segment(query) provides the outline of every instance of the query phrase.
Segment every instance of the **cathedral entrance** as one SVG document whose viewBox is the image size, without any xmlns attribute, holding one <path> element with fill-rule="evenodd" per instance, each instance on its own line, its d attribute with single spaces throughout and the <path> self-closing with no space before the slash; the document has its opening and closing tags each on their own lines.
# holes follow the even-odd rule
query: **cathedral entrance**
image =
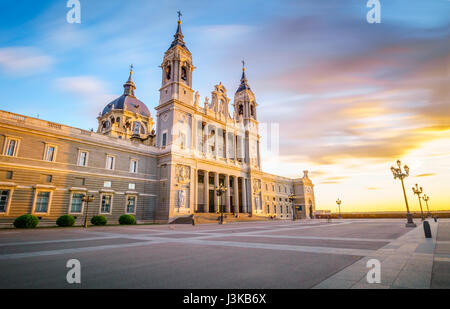
<svg viewBox="0 0 450 309">
<path fill-rule="evenodd" d="M 210 213 L 214 213 L 215 211 L 214 190 L 209 190 L 209 211 Z"/>
</svg>

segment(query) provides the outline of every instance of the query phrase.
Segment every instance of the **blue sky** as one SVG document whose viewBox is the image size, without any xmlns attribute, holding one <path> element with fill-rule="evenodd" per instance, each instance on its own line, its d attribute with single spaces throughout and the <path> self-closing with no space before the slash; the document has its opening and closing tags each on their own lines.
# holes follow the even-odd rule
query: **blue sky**
<svg viewBox="0 0 450 309">
<path fill-rule="evenodd" d="M 85 129 L 97 128 L 96 116 L 107 103 L 122 93 L 130 63 L 135 67 L 136 96 L 146 104 L 154 116 L 161 79 L 159 66 L 176 30 L 177 10 L 183 11 L 182 26 L 186 44 L 192 53 L 195 67 L 192 87 L 200 93 L 202 102 L 220 81 L 225 85 L 231 98 L 239 83 L 242 58 L 247 62 L 247 77 L 259 104 L 259 121 L 280 123 L 280 157 L 264 160 L 265 170 L 293 177 L 301 174 L 302 169 L 310 169 L 322 191 L 322 201 L 325 206 L 335 200 L 335 192 L 352 191 L 356 184 L 363 184 L 357 188 L 371 192 L 387 188 L 385 175 L 368 170 L 368 166 L 381 167 L 402 157 L 418 161 L 417 174 L 435 174 L 423 178 L 436 185 L 444 180 L 435 170 L 449 170 L 449 149 L 435 149 L 433 142 L 441 144 L 448 137 L 450 108 L 448 89 L 450 0 L 413 1 L 381 0 L 381 24 L 368 24 L 366 20 L 367 9 L 365 0 L 277 1 L 148 1 L 81 0 L 81 24 L 68 24 L 66 20 L 66 1 L 17 1 L 3 0 L 0 15 L 0 109 L 36 117 Z M 443 192 L 438 194 L 442 202 L 450 196 Z M 361 178 L 373 178 L 377 184 L 369 184 Z M 396 191 L 384 204 L 394 203 Z M 434 149 L 432 154 L 423 149 Z"/>
</svg>

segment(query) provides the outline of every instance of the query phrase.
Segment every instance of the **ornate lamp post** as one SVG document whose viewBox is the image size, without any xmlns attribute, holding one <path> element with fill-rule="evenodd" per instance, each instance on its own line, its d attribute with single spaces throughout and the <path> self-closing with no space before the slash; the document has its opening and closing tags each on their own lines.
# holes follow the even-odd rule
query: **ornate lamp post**
<svg viewBox="0 0 450 309">
<path fill-rule="evenodd" d="M 337 199 L 336 202 L 339 208 L 339 218 L 341 219 L 342 218 L 340 208 L 340 206 L 342 202 L 340 199 Z"/>
<path fill-rule="evenodd" d="M 404 197 L 407 211 L 406 215 L 407 219 L 406 227 L 415 227 L 416 225 L 413 221 L 412 214 L 410 213 L 406 194 L 403 180 L 404 178 L 409 176 L 409 168 L 406 164 L 404 167 L 404 172 L 402 171 L 401 166 L 401 161 L 397 159 L 397 164 L 398 168 L 396 168 L 392 166 L 391 168 L 392 174 L 393 172 L 394 179 L 399 178 L 401 181 Z"/>
<path fill-rule="evenodd" d="M 431 212 L 430 212 L 428 204 L 429 196 L 428 197 L 425 193 L 422 198 L 426 203 L 427 209 L 427 213 L 428 211 L 427 216 L 430 217 L 431 217 Z"/>
<path fill-rule="evenodd" d="M 293 221 L 295 221 L 297 216 L 296 208 L 293 202 L 295 198 L 295 195 L 294 194 L 290 194 L 288 197 L 289 200 L 291 204 L 293 212 Z"/>
<path fill-rule="evenodd" d="M 89 196 L 85 195 L 82 197 L 82 201 L 85 202 L 86 202 L 86 213 L 84 223 L 84 228 L 87 228 L 88 226 L 87 220 L 88 214 L 88 207 L 89 203 L 94 201 L 95 197 L 93 195 Z"/>
<path fill-rule="evenodd" d="M 413 193 L 417 195 L 418 197 L 420 207 L 421 211 L 421 215 L 422 221 L 424 220 L 424 216 L 421 203 L 421 198 L 420 196 L 423 192 L 423 190 L 421 186 L 419 189 L 418 184 L 415 184 L 415 187 L 412 187 Z"/>
<path fill-rule="evenodd" d="M 219 197 L 219 205 L 220 211 L 221 217 L 220 215 L 220 220 L 219 224 L 223 224 L 223 207 L 224 206 L 220 205 L 221 200 L 221 196 L 227 191 L 227 188 L 222 185 L 218 185 L 220 186 L 216 187 L 216 192 Z"/>
</svg>

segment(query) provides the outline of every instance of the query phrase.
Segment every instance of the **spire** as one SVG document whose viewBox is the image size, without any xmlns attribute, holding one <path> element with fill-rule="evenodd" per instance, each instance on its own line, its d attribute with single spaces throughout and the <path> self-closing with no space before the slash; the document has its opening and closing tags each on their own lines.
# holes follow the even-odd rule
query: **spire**
<svg viewBox="0 0 450 309">
<path fill-rule="evenodd" d="M 130 65 L 130 70 L 129 77 L 127 81 L 123 86 L 124 86 L 124 95 L 128 96 L 135 97 L 134 92 L 134 91 L 136 88 L 136 87 L 132 79 L 133 69 L 133 65 Z"/>
<path fill-rule="evenodd" d="M 247 79 L 245 73 L 245 62 L 246 61 L 242 60 L 242 66 L 243 64 L 242 71 L 241 82 L 239 87 L 236 92 L 236 93 L 246 89 L 250 90 L 250 88 L 247 82 Z"/>
<path fill-rule="evenodd" d="M 178 16 L 178 19 L 177 24 L 178 22 L 177 30 L 174 36 L 174 39 L 169 48 L 169 49 L 177 45 L 178 45 L 188 50 L 183 40 L 184 37 L 182 33 L 181 26 L 181 17 L 182 15 L 180 11 L 177 12 Z"/>
</svg>

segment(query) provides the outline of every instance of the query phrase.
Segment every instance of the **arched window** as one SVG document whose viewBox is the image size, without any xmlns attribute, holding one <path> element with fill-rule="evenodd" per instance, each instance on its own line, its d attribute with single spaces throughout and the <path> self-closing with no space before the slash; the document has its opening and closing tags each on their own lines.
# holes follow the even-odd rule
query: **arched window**
<svg viewBox="0 0 450 309">
<path fill-rule="evenodd" d="M 187 70 L 185 66 L 182 67 L 181 75 L 181 79 L 185 81 L 187 81 Z"/>
<path fill-rule="evenodd" d="M 255 115 L 255 110 L 254 105 L 251 105 L 251 116 L 254 117 Z"/>
<path fill-rule="evenodd" d="M 133 134 L 139 134 L 141 129 L 141 124 L 138 122 L 136 122 L 134 123 Z"/>
<path fill-rule="evenodd" d="M 169 65 L 167 66 L 166 67 L 166 80 L 170 80 L 171 78 L 171 66 Z"/>
<path fill-rule="evenodd" d="M 243 106 L 241 103 L 238 108 L 238 113 L 239 115 L 243 115 Z"/>
</svg>

